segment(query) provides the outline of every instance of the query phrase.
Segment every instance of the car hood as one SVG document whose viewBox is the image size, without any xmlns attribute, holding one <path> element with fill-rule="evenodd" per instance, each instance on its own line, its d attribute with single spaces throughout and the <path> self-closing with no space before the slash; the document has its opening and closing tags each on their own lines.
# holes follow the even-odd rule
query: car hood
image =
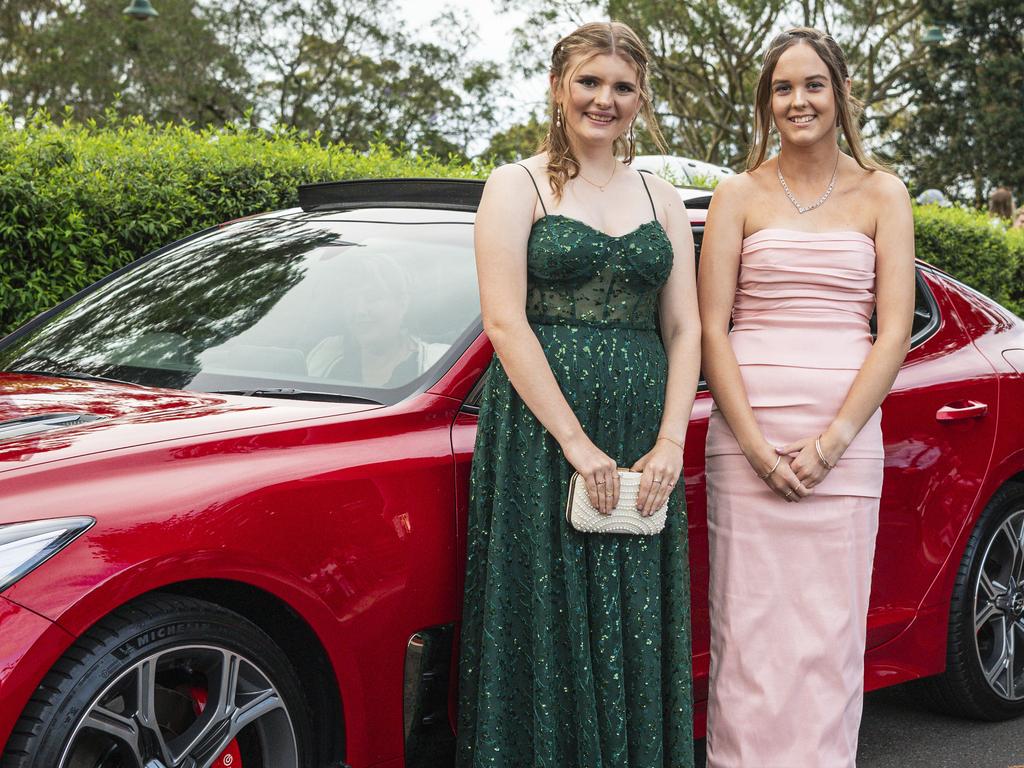
<svg viewBox="0 0 1024 768">
<path fill-rule="evenodd" d="M 301 420 L 353 413 L 379 407 L 371 403 L 350 403 L 279 400 L 212 394 L 103 382 L 0 373 L 0 472 L 39 463 L 151 443 Z"/>
</svg>

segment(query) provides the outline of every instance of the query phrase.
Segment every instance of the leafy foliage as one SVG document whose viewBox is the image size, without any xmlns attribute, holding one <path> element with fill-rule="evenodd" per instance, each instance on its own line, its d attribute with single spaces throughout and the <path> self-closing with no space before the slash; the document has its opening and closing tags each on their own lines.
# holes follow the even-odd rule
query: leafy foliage
<svg viewBox="0 0 1024 768">
<path fill-rule="evenodd" d="M 468 19 L 443 14 L 425 34 L 404 29 L 382 0 L 160 0 L 159 18 L 142 24 L 122 15 L 123 4 L 102 0 L 6 0 L 0 6 L 0 94 L 16 117 L 42 107 L 57 115 L 71 105 L 78 120 L 100 117 L 112 103 L 121 115 L 140 115 L 153 122 L 185 120 L 200 125 L 245 121 L 262 126 L 278 124 L 318 133 L 325 139 L 364 149 L 381 141 L 439 154 L 467 153 L 469 145 L 493 130 L 497 120 L 493 92 L 500 76 L 494 63 L 467 59 L 464 48 L 476 37 Z"/>
<path fill-rule="evenodd" d="M 536 115 L 531 115 L 527 122 L 514 125 L 493 135 L 487 148 L 482 156 L 490 158 L 496 163 L 503 163 L 514 162 L 536 154 L 537 150 L 547 131 L 547 125 L 539 120 Z"/>
<path fill-rule="evenodd" d="M 123 114 L 141 114 L 154 121 L 185 120 L 201 124 L 222 123 L 242 117 L 249 104 L 246 94 L 249 75 L 241 59 L 219 40 L 196 0 L 170 0 L 160 3 L 159 23 L 140 23 L 121 14 L 123 4 L 97 0 L 11 0 L 0 13 L 0 40 L 10 40 L 7 46 L 0 45 L 0 93 L 4 94 L 12 114 L 22 116 L 37 108 L 46 108 L 55 114 L 72 105 L 79 120 L 100 117 L 112 103 Z"/>
<path fill-rule="evenodd" d="M 752 100 L 764 50 L 773 35 L 795 25 L 813 26 L 832 32 L 850 59 L 854 93 L 866 103 L 866 134 L 878 136 L 888 131 L 892 118 L 907 102 L 907 71 L 925 55 L 921 39 L 924 0 L 843 0 L 831 3 L 788 0 L 726 0 L 710 3 L 667 3 L 651 0 L 501 0 L 505 8 L 526 6 L 530 14 L 524 26 L 516 31 L 519 39 L 515 50 L 520 63 L 538 69 L 546 65 L 549 45 L 558 34 L 564 34 L 575 24 L 601 17 L 622 20 L 637 30 L 650 47 L 655 104 L 668 144 L 676 153 L 732 168 L 741 165 L 752 139 L 753 117 Z M 641 153 L 650 153 L 655 149 L 640 137 Z"/>
<path fill-rule="evenodd" d="M 1024 305 L 1020 282 L 1014 278 L 1019 275 L 1021 248 L 1024 244 L 1024 238 L 1007 232 L 1001 225 L 992 221 L 986 214 L 962 207 L 940 208 L 934 204 L 914 208 L 916 248 L 917 257 L 942 269 L 1018 313 L 1024 312 Z"/>
<path fill-rule="evenodd" d="M 486 175 L 488 167 L 467 165 L 425 154 L 407 154 L 379 144 L 361 152 L 289 129 L 268 133 L 233 125 L 196 131 L 186 126 L 152 126 L 137 118 L 122 120 L 111 114 L 103 121 L 57 124 L 38 113 L 20 130 L 9 115 L 0 111 L 0 330 L 8 331 L 99 278 L 154 249 L 200 229 L 249 214 L 295 206 L 300 183 L 354 178 L 459 176 L 472 177 Z"/>
<path fill-rule="evenodd" d="M 941 27 L 946 40 L 931 47 L 927 59 L 912 68 L 909 82 L 917 94 L 915 110 L 896 124 L 900 137 L 895 146 L 919 188 L 935 187 L 972 196 L 979 207 L 992 187 L 1003 185 L 1018 190 L 1024 189 L 1024 67 L 1024 0 L 929 0 L 929 16 Z"/>
</svg>

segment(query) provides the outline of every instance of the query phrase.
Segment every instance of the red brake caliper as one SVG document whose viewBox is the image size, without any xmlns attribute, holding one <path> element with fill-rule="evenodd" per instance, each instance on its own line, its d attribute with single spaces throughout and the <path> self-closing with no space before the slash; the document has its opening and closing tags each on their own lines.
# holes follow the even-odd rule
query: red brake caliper
<svg viewBox="0 0 1024 768">
<path fill-rule="evenodd" d="M 214 762 L 211 768 L 243 768 L 242 765 L 241 755 L 237 740 L 233 740 Z M 195 711 L 197 715 L 201 714 L 207 703 L 207 690 L 199 687 L 192 687 L 190 691 Z"/>
</svg>

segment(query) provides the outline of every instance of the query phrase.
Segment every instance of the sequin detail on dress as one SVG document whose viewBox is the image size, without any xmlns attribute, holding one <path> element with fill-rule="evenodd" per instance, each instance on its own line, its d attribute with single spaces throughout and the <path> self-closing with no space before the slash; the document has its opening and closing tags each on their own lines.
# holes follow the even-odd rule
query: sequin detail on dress
<svg viewBox="0 0 1024 768">
<path fill-rule="evenodd" d="M 456 765 L 460 768 L 686 768 L 693 765 L 688 570 L 683 492 L 672 494 L 665 532 L 653 537 L 577 533 L 566 523 L 564 513 L 571 470 L 558 445 L 515 393 L 499 360 L 493 359 L 482 398 L 472 473 L 467 541 L 466 586 L 461 644 L 459 733 Z M 560 387 L 590 438 L 621 465 L 629 466 L 654 446 L 664 402 L 667 362 L 656 328 L 658 294 L 672 267 L 671 243 L 655 219 L 624 235 L 613 237 L 574 219 L 552 214 L 536 221 L 529 240 L 527 315 Z"/>
</svg>

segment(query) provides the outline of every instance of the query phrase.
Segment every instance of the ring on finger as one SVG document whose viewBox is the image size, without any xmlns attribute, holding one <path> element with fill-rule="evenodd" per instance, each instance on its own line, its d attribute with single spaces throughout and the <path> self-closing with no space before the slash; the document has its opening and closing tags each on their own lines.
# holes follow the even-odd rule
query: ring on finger
<svg viewBox="0 0 1024 768">
<path fill-rule="evenodd" d="M 791 499 L 793 495 L 794 491 L 792 489 L 788 489 L 784 495 L 785 499 Z"/>
</svg>

